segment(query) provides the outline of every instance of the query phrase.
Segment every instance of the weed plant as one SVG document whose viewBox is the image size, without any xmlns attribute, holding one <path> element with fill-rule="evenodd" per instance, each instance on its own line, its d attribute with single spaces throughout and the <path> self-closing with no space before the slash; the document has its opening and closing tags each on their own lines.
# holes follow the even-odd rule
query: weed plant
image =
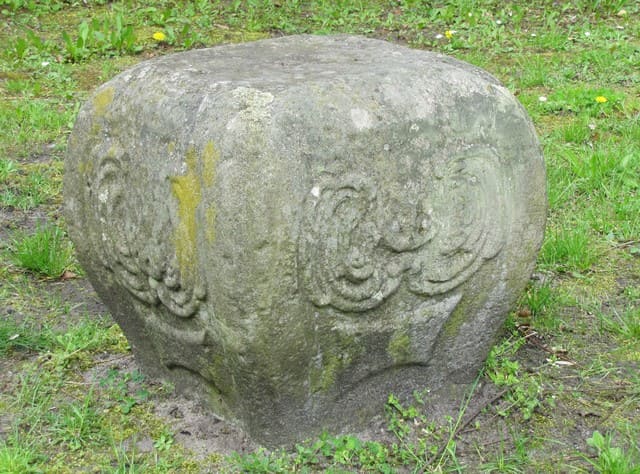
<svg viewBox="0 0 640 474">
<path fill-rule="evenodd" d="M 629 453 L 627 453 L 619 447 L 615 446 L 613 441 L 611 435 L 603 435 L 596 430 L 587 441 L 588 445 L 595 449 L 597 453 L 595 460 L 585 456 L 588 463 L 592 465 L 598 473 L 607 474 L 636 474 L 640 473 L 640 465 L 636 464 Z M 639 452 L 636 445 L 635 453 Z"/>
</svg>

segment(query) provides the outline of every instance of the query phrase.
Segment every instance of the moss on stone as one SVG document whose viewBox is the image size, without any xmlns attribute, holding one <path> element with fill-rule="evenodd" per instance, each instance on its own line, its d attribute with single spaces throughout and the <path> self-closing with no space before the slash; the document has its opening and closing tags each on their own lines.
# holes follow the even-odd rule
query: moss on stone
<svg viewBox="0 0 640 474">
<path fill-rule="evenodd" d="M 197 169 L 197 155 L 193 148 L 188 149 L 185 161 L 187 166 L 187 171 L 185 175 L 171 177 L 172 192 L 178 202 L 178 208 L 179 222 L 175 230 L 175 236 L 174 240 L 178 261 L 182 275 L 191 283 L 195 282 L 196 268 L 196 234 L 197 230 L 196 211 L 202 199 L 201 181 Z"/>
<path fill-rule="evenodd" d="M 217 164 L 220 158 L 220 154 L 216 149 L 212 141 L 208 141 L 202 153 L 202 173 L 204 184 L 207 186 L 211 186 L 214 184 L 215 176 L 215 172 Z"/>
<path fill-rule="evenodd" d="M 321 392 L 326 392 L 334 385 L 337 375 L 342 366 L 342 362 L 339 356 L 335 354 L 323 354 L 321 366 L 313 369 L 310 375 L 311 389 L 312 393 Z"/>
<path fill-rule="evenodd" d="M 351 365 L 353 359 L 361 350 L 353 337 L 347 336 L 342 336 L 330 347 L 326 344 L 322 355 L 322 359 L 319 366 L 312 368 L 309 375 L 311 390 L 313 393 L 322 392 L 328 392 L 336 383 L 337 377 L 347 368 Z"/>
<path fill-rule="evenodd" d="M 470 298 L 465 296 L 459 302 L 443 326 L 443 335 L 445 339 L 451 340 L 455 338 L 459 333 L 461 327 L 467 320 L 475 318 L 476 316 L 470 308 L 474 303 L 481 302 L 484 304 L 487 302 L 489 294 L 485 288 L 481 287 L 482 291 Z M 507 314 L 505 313 L 504 318 L 506 319 Z"/>
<path fill-rule="evenodd" d="M 207 392 L 208 405 L 212 410 L 216 414 L 223 417 L 233 419 L 234 417 L 232 407 L 238 404 L 237 393 L 233 383 L 229 383 L 224 389 L 224 394 L 220 392 L 221 387 L 219 387 L 208 384 L 208 394 Z M 214 380 L 220 380 L 222 375 L 226 376 L 230 373 L 229 368 L 229 361 L 221 354 L 217 354 L 210 359 L 207 370 L 209 377 Z M 233 382 L 232 378 L 227 382 Z"/>
<path fill-rule="evenodd" d="M 172 192 L 178 203 L 179 222 L 175 231 L 174 243 L 182 275 L 192 284 L 195 282 L 196 274 L 197 230 L 197 210 L 202 200 L 203 187 L 213 185 L 215 178 L 215 169 L 219 156 L 212 141 L 208 141 L 199 159 L 195 147 L 190 147 L 187 151 L 185 159 L 187 170 L 184 175 L 171 177 L 171 184 Z M 215 236 L 215 208 L 211 205 L 205 210 L 206 230 L 206 237 L 211 243 Z M 173 146 L 169 143 L 168 150 Z"/>
<path fill-rule="evenodd" d="M 107 109 L 113 100 L 115 91 L 114 87 L 110 86 L 111 87 L 106 87 L 98 92 L 93 99 L 93 104 L 95 115 L 98 117 L 103 117 L 105 114 Z"/>
<path fill-rule="evenodd" d="M 387 352 L 396 364 L 404 362 L 411 358 L 411 340 L 408 334 L 403 330 L 397 330 L 390 339 L 387 348 Z"/>
<path fill-rule="evenodd" d="M 444 338 L 451 340 L 455 338 L 459 331 L 462 325 L 468 317 L 469 307 L 468 309 L 469 304 L 467 300 L 463 297 L 461 301 L 456 306 L 454 310 L 444 324 L 442 333 Z"/>
</svg>

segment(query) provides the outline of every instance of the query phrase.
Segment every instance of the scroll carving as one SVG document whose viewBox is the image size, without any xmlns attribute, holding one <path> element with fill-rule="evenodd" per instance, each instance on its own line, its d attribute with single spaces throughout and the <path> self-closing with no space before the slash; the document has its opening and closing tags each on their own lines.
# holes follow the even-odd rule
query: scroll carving
<svg viewBox="0 0 640 474">
<path fill-rule="evenodd" d="M 356 174 L 338 176 L 324 175 L 314 184 L 306 200 L 305 214 L 299 250 L 303 285 L 311 301 L 318 306 L 331 306 L 343 311 L 360 312 L 375 308 L 397 291 L 403 281 L 410 292 L 425 297 L 445 293 L 460 285 L 479 269 L 483 262 L 495 256 L 503 246 L 504 218 L 499 196 L 498 157 L 488 148 L 474 149 L 470 147 L 430 176 L 417 176 L 413 182 L 405 183 L 402 188 L 406 194 L 384 192 L 389 186 L 379 186 L 374 178 Z"/>
<path fill-rule="evenodd" d="M 112 271 L 117 281 L 137 299 L 147 305 L 154 306 L 160 305 L 165 307 L 170 313 L 180 318 L 194 317 L 207 292 L 202 284 L 186 285 L 181 277 L 175 253 L 162 239 L 166 234 L 167 223 L 146 221 L 143 212 L 145 201 L 135 186 L 126 187 L 128 171 L 128 153 L 112 148 L 100 162 L 96 173 L 94 182 L 89 184 L 90 205 L 95 216 L 99 219 L 99 241 L 95 245 L 104 266 Z M 140 239 L 141 228 L 150 227 L 156 231 L 145 234 L 153 236 L 149 239 Z"/>
</svg>

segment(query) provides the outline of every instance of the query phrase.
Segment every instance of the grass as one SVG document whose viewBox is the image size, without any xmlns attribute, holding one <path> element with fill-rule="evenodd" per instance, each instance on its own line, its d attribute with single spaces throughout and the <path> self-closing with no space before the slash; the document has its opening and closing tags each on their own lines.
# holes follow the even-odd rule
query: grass
<svg viewBox="0 0 640 474">
<path fill-rule="evenodd" d="M 62 167 L 60 162 L 51 164 L 37 163 L 31 163 L 19 166 L 16 161 L 0 158 L 0 205 L 4 207 L 26 211 L 33 209 L 49 201 L 59 200 L 61 182 L 60 178 Z"/>
<path fill-rule="evenodd" d="M 5 356 L 15 351 L 24 350 L 36 352 L 41 351 L 47 348 L 51 341 L 51 335 L 46 328 L 38 327 L 33 327 L 28 323 L 19 324 L 10 319 L 2 321 L 0 328 L 0 355 Z"/>
<path fill-rule="evenodd" d="M 15 265 L 43 276 L 51 278 L 57 278 L 63 275 L 65 271 L 69 270 L 75 266 L 73 246 L 66 236 L 65 232 L 58 226 L 46 225 L 36 229 L 33 234 L 21 236 L 14 240 L 10 247 L 10 256 Z"/>
<path fill-rule="evenodd" d="M 626 0 L 525 1 L 471 0 L 370 0 L 360 0 L 124 1 L 0 0 L 0 228 L 0 473 L 59 472 L 421 472 L 639 472 L 640 328 L 640 68 L 640 5 Z M 435 423 L 426 411 L 428 394 L 418 392 L 411 406 L 390 396 L 384 414 L 385 439 L 365 441 L 354 435 L 322 436 L 287 450 L 256 450 L 227 457 L 219 452 L 196 458 L 167 419 L 154 412 L 153 405 L 171 398 L 171 389 L 144 378 L 130 362 L 130 348 L 117 327 L 91 304 L 91 294 L 81 291 L 86 282 L 75 262 L 61 215 L 62 155 L 78 108 L 96 86 L 142 59 L 186 49 L 295 33 L 356 33 L 442 52 L 485 68 L 500 79 L 522 102 L 538 129 L 547 164 L 549 211 L 547 232 L 533 280 L 505 325 L 505 335 L 493 348 L 475 391 L 454 418 Z M 485 404 L 476 401 L 488 387 L 498 395 Z"/>
</svg>

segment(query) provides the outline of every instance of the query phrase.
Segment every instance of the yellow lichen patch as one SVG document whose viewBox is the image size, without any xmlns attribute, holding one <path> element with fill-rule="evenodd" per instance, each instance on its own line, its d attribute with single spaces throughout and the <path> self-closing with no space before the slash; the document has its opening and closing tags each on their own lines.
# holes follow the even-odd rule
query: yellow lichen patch
<svg viewBox="0 0 640 474">
<path fill-rule="evenodd" d="M 94 111 L 97 116 L 102 116 L 105 114 L 108 107 L 112 102 L 114 97 L 115 89 L 112 87 L 106 87 L 100 91 L 94 96 L 93 101 Z"/>
<path fill-rule="evenodd" d="M 174 152 L 176 147 L 176 146 L 175 142 L 171 142 L 167 144 L 167 149 L 170 154 Z"/>
<path fill-rule="evenodd" d="M 186 160 L 187 170 L 186 175 L 172 177 L 171 182 L 172 191 L 178 202 L 178 210 L 179 222 L 175 232 L 175 243 L 177 256 L 183 278 L 192 284 L 195 282 L 196 270 L 196 235 L 197 229 L 196 212 L 202 198 L 201 179 L 198 173 L 196 151 L 191 147 L 187 152 Z"/>
<path fill-rule="evenodd" d="M 220 156 L 219 152 L 215 148 L 215 147 L 212 141 L 208 141 L 204 149 L 202 154 L 203 168 L 203 174 L 204 182 L 206 186 L 212 186 L 214 182 L 215 176 L 215 169 Z"/>
<path fill-rule="evenodd" d="M 175 232 L 175 246 L 182 275 L 189 283 L 194 284 L 196 275 L 197 219 L 196 214 L 203 197 L 203 187 L 213 185 L 215 177 L 215 167 L 220 155 L 216 150 L 214 144 L 210 141 L 205 146 L 199 160 L 196 150 L 192 147 L 187 150 L 186 159 L 187 170 L 184 175 L 171 178 L 172 191 L 178 202 L 178 210 L 179 222 Z M 215 208 L 211 205 L 204 211 L 205 225 L 205 236 L 210 243 L 215 239 Z M 172 142 L 167 147 L 172 149 Z"/>
</svg>

